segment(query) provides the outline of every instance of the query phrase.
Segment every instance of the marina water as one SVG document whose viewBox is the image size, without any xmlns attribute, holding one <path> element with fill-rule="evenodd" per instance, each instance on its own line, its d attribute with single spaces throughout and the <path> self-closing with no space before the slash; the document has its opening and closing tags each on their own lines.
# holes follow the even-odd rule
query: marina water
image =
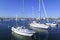
<svg viewBox="0 0 60 40">
<path fill-rule="evenodd" d="M 18 25 L 21 26 L 23 25 L 23 20 L 19 20 L 18 19 L 17 24 L 15 20 L 5 21 L 7 20 L 3 21 L 0 21 L 0 40 L 60 40 L 60 23 L 57 23 L 59 24 L 55 27 L 57 28 L 46 29 L 48 30 L 42 29 L 33 28 L 34 31 L 35 29 L 36 33 L 37 34 L 35 34 L 31 37 L 27 37 L 20 35 L 17 34 L 11 31 L 11 27 Z M 30 20 L 26 19 L 25 21 L 24 19 L 24 25 L 25 27 L 30 29 L 29 26 Z M 45 21 L 40 21 L 43 23 Z"/>
</svg>

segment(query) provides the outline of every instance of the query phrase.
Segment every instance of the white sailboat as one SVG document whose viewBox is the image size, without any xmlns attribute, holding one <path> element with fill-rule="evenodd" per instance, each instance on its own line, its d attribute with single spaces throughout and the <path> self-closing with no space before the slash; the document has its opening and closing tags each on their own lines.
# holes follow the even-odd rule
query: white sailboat
<svg viewBox="0 0 60 40">
<path fill-rule="evenodd" d="M 14 27 L 11 28 L 12 32 L 13 32 L 20 35 L 27 36 L 31 36 L 36 32 L 31 30 L 30 30 L 22 26 L 17 26 L 16 28 Z"/>
<path fill-rule="evenodd" d="M 44 4 L 43 0 L 42 1 L 43 8 L 44 10 L 45 18 L 47 18 L 47 23 L 45 24 L 52 27 L 56 27 L 57 24 L 52 22 L 51 24 L 49 21 L 47 15 Z"/>
<path fill-rule="evenodd" d="M 20 35 L 27 36 L 31 36 L 36 32 L 32 30 L 30 30 L 24 27 L 24 20 L 23 22 L 23 26 L 18 26 L 18 25 L 15 27 L 11 27 L 12 32 L 13 32 Z M 17 15 L 16 17 L 16 22 L 17 20 Z M 24 0 L 23 1 L 23 6 L 24 4 Z M 23 8 L 24 10 L 24 7 Z M 23 12 L 24 14 L 24 11 Z"/>
<path fill-rule="evenodd" d="M 39 23 L 41 22 L 37 23 L 36 21 L 32 21 L 34 22 L 30 23 L 30 27 L 38 28 L 47 29 L 49 28 L 49 26 L 44 24 Z M 40 13 L 40 0 L 39 1 L 39 15 Z"/>
<path fill-rule="evenodd" d="M 35 32 L 36 31 L 30 30 L 28 29 L 23 26 L 18 26 L 18 24 L 15 25 L 17 26 L 11 27 L 12 32 L 13 32 L 20 35 L 27 36 L 32 36 Z M 18 18 L 17 20 L 17 14 L 16 17 L 16 24 L 17 22 Z"/>
</svg>

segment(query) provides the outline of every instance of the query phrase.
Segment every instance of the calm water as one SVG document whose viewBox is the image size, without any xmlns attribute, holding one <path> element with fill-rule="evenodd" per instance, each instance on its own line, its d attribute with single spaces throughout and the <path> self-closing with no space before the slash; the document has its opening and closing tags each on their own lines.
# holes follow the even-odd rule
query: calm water
<svg viewBox="0 0 60 40">
<path fill-rule="evenodd" d="M 60 24 L 59 22 L 57 28 L 52 28 L 47 30 L 43 29 L 31 28 L 30 28 L 28 24 L 29 24 L 29 20 L 25 20 L 24 22 L 26 27 L 32 29 L 38 33 L 35 34 L 31 37 L 27 37 L 19 35 L 13 32 L 11 32 L 11 28 L 12 26 L 16 26 L 16 24 L 17 24 L 21 26 L 23 21 L 20 20 L 16 23 L 16 21 L 12 20 L 10 21 L 0 21 L 0 40 L 60 40 Z M 45 21 L 40 21 L 43 23 Z M 9 25 L 10 28 L 8 28 Z"/>
</svg>

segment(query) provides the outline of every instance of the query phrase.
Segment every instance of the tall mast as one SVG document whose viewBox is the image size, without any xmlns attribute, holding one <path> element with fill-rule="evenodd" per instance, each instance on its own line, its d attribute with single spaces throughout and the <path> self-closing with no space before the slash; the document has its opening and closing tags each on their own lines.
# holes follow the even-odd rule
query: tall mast
<svg viewBox="0 0 60 40">
<path fill-rule="evenodd" d="M 15 18 L 16 22 L 16 27 L 18 25 L 17 22 L 18 18 L 17 20 L 17 14 L 16 16 L 16 20 Z"/>
<path fill-rule="evenodd" d="M 22 16 L 24 16 L 24 0 L 23 1 L 22 12 Z M 24 20 L 23 21 L 23 27 L 24 25 Z M 24 19 L 24 17 L 22 18 Z"/>
<path fill-rule="evenodd" d="M 17 22 L 17 16 L 16 14 L 16 19 L 15 19 Z"/>
<path fill-rule="evenodd" d="M 47 18 L 47 22 L 50 22 L 48 20 L 46 11 L 43 0 L 42 1 L 43 8 L 44 10 L 45 18 Z"/>
<path fill-rule="evenodd" d="M 32 17 L 34 20 L 34 6 L 32 6 Z"/>
<path fill-rule="evenodd" d="M 24 13 L 24 0 L 23 1 L 23 15 Z"/>
<path fill-rule="evenodd" d="M 32 8 L 32 19 L 34 19 L 34 0 L 31 1 L 33 1 Z"/>
<path fill-rule="evenodd" d="M 41 11 L 40 4 L 40 0 L 39 1 L 39 11 L 38 9 L 39 13 L 39 17 L 41 18 Z"/>
<path fill-rule="evenodd" d="M 40 0 L 39 1 L 39 13 L 40 11 Z"/>
</svg>

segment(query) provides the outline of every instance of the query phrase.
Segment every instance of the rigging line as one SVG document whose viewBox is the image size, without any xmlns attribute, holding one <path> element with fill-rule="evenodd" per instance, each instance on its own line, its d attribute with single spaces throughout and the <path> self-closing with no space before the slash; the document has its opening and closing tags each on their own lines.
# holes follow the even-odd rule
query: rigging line
<svg viewBox="0 0 60 40">
<path fill-rule="evenodd" d="M 45 18 L 47 18 L 46 10 L 44 4 L 43 0 L 42 1 L 42 3 L 45 15 Z"/>
<path fill-rule="evenodd" d="M 44 10 L 45 18 L 47 18 L 47 22 L 49 22 L 48 19 L 46 10 L 44 4 L 43 0 L 42 1 L 43 8 Z"/>
</svg>

